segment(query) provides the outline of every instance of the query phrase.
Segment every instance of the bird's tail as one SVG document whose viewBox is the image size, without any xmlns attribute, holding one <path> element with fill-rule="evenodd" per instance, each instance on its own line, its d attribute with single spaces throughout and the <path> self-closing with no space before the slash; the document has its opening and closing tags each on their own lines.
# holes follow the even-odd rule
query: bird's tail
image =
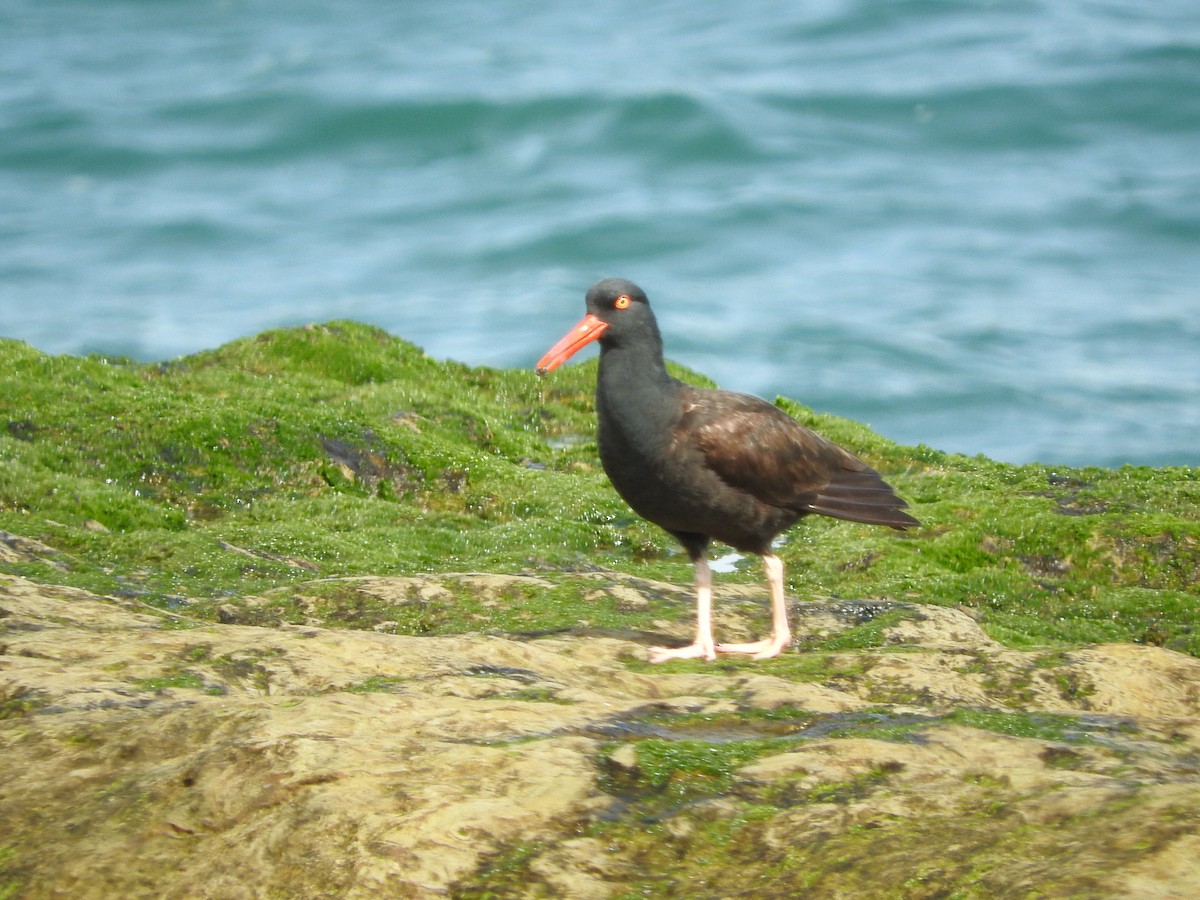
<svg viewBox="0 0 1200 900">
<path fill-rule="evenodd" d="M 908 505 L 876 471 L 866 466 L 858 470 L 844 470 L 804 505 L 805 511 L 850 521 L 891 527 L 901 530 L 921 525 L 918 520 L 904 511 Z"/>
</svg>

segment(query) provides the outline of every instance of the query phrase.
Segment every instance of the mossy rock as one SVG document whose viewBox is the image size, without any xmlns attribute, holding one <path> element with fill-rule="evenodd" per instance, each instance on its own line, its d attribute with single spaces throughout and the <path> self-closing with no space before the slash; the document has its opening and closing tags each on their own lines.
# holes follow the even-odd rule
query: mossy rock
<svg viewBox="0 0 1200 900">
<path fill-rule="evenodd" d="M 132 599 L 212 621 L 250 599 L 320 578 L 475 571 L 514 575 L 600 568 L 687 585 L 691 571 L 670 538 L 630 513 L 602 475 L 594 441 L 594 361 L 539 378 L 530 370 L 497 370 L 436 361 L 408 342 L 354 322 L 270 331 L 205 353 L 152 365 L 95 356 L 49 356 L 13 340 L 0 345 L 0 571 Z M 1200 574 L 1200 478 L 1193 468 L 1075 468 L 1012 465 L 893 444 L 856 423 L 814 412 L 781 397 L 779 406 L 877 466 L 912 504 L 924 527 L 907 535 L 813 517 L 793 529 L 781 550 L 795 596 L 931 603 L 973 609 L 990 634 L 1016 647 L 1133 640 L 1200 654 L 1197 602 Z M 395 613 L 396 627 L 410 634 L 560 628 L 586 613 L 587 598 L 517 593 L 492 606 L 437 602 Z M 596 610 L 605 626 L 641 628 L 665 614 L 687 616 L 686 604 L 657 603 L 645 608 Z M 332 601 L 302 614 L 349 627 L 380 623 L 377 614 Z M 721 581 L 758 584 L 758 566 L 748 559 Z M 297 620 L 301 613 L 280 601 L 278 621 Z M 678 376 L 705 385 L 704 377 L 673 367 Z M 873 628 L 866 625 L 852 640 L 870 643 Z"/>
</svg>

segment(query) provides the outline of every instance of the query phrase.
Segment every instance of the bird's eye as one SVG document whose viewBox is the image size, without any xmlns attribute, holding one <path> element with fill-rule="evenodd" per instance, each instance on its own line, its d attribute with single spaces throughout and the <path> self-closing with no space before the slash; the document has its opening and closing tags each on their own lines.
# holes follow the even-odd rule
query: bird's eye
<svg viewBox="0 0 1200 900">
<path fill-rule="evenodd" d="M 616 298 L 613 305 L 618 309 L 625 309 L 629 307 L 632 301 L 630 297 L 626 295 L 621 295 Z"/>
</svg>

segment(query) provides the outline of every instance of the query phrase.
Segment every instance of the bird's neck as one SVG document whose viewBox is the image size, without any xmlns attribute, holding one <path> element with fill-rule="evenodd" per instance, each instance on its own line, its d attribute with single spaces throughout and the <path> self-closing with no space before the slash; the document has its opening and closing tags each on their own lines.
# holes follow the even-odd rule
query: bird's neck
<svg viewBox="0 0 1200 900">
<path fill-rule="evenodd" d="M 600 358 L 597 385 L 597 405 L 600 416 L 601 439 L 636 445 L 668 439 L 680 412 L 678 399 L 681 383 L 669 375 L 664 362 L 661 339 L 655 334 L 654 339 L 604 346 Z"/>
</svg>

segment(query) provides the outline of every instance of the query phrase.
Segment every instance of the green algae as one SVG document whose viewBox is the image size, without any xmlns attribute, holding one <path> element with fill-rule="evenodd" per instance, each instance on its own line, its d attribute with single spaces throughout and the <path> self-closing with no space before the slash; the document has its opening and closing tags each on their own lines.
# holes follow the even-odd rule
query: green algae
<svg viewBox="0 0 1200 900">
<path fill-rule="evenodd" d="M 408 682 L 408 678 L 385 676 L 373 676 L 362 681 L 348 685 L 343 689 L 351 693 L 391 693 L 395 692 Z"/>
<path fill-rule="evenodd" d="M 5 682 L 0 684 L 0 720 L 20 718 L 30 715 L 48 703 L 45 696 L 39 692 L 22 685 Z"/>
<path fill-rule="evenodd" d="M 529 896 L 527 892 L 529 881 L 528 865 L 548 847 L 548 841 L 522 841 L 510 847 L 490 860 L 476 876 L 461 883 L 451 890 L 450 896 L 456 900 L 493 900 L 504 897 Z"/>
<path fill-rule="evenodd" d="M 0 845 L 0 900 L 10 900 L 21 895 L 23 888 L 23 878 L 18 877 L 21 868 L 19 853 L 14 845 Z"/>
<path fill-rule="evenodd" d="M 728 776 L 745 762 L 767 752 L 783 752 L 803 741 L 858 738 L 903 742 L 918 740 L 933 729 L 954 725 L 1028 739 L 1079 744 L 1105 744 L 1110 738 L 1136 735 L 1139 729 L 1124 717 L 962 707 L 945 712 L 911 713 L 882 706 L 844 713 L 818 713 L 786 705 L 770 709 L 739 704 L 732 710 L 717 713 L 647 710 L 613 721 L 611 731 L 637 743 L 639 787 L 651 792 L 661 791 L 680 770 L 700 771 L 726 788 Z M 609 744 L 604 751 L 610 754 L 619 744 Z"/>
<path fill-rule="evenodd" d="M 339 324 L 272 333 L 162 366 L 139 366 L 121 361 L 46 357 L 12 341 L 1 344 L 5 466 L 0 477 L 0 526 L 25 535 L 35 531 L 65 556 L 64 569 L 38 561 L 16 566 L 17 573 L 170 604 L 173 597 L 248 593 L 297 580 L 296 575 L 443 571 L 468 568 L 519 570 L 549 554 L 548 563 L 561 565 L 616 546 L 627 539 L 612 523 L 627 512 L 604 489 L 601 473 L 570 471 L 575 452 L 553 453 L 544 441 L 556 418 L 582 419 L 546 396 L 532 373 L 502 373 L 434 363 L 410 345 L 363 326 Z M 569 521 L 552 522 L 564 499 L 575 500 L 586 483 L 588 500 Z"/>
<path fill-rule="evenodd" d="M 102 357 L 50 357 L 16 341 L 0 340 L 0 530 L 41 542 L 54 552 L 2 559 L 0 571 L 140 601 L 193 618 L 216 619 L 223 605 L 339 576 L 475 571 L 537 573 L 605 567 L 642 577 L 688 583 L 689 567 L 670 539 L 629 512 L 605 481 L 596 455 L 592 401 L 595 362 L 565 368 L 541 380 L 530 371 L 477 368 L 432 360 L 411 344 L 359 323 L 337 323 L 271 331 L 206 352 L 153 366 Z M 1200 479 L 1193 469 L 1022 467 L 893 444 L 857 423 L 819 414 L 781 397 L 778 405 L 877 466 L 912 504 L 924 527 L 905 533 L 813 518 L 793 530 L 780 551 L 793 595 L 914 601 L 974 608 L 991 636 L 1018 647 L 1132 640 L 1200 654 L 1196 597 L 1200 574 Z M 551 591 L 530 590 L 488 607 L 458 596 L 391 612 L 397 632 L 534 631 L 578 626 L 641 628 L 658 616 L 687 614 L 654 598 L 644 611 L 599 604 L 572 585 Z M 346 627 L 378 626 L 380 613 L 330 595 L 314 620 Z M 830 651 L 876 645 L 885 624 L 865 624 L 811 649 Z M 758 583 L 758 566 L 747 560 L 721 580 Z M 279 600 L 278 621 L 300 621 L 300 605 Z M 674 367 L 679 376 L 704 384 L 703 378 Z"/>
<path fill-rule="evenodd" d="M 205 690 L 206 686 L 201 676 L 191 670 L 185 670 L 165 675 L 146 678 L 136 679 L 133 683 L 141 689 L 156 692 L 179 688 L 201 690 Z"/>
<path fill-rule="evenodd" d="M 671 804 L 702 797 L 719 795 L 728 791 L 734 774 L 738 769 L 761 756 L 782 749 L 784 745 L 779 739 L 757 739 L 716 743 L 692 739 L 670 740 L 652 738 L 636 742 L 637 764 L 632 778 L 611 776 L 604 782 L 607 790 L 637 798 L 658 808 L 665 802 Z M 602 752 L 613 750 L 612 745 L 602 748 Z"/>
<path fill-rule="evenodd" d="M 905 768 L 903 762 L 878 762 L 840 780 L 816 780 L 803 768 L 764 780 L 743 778 L 739 769 L 766 755 L 786 752 L 796 744 L 777 738 L 714 743 L 692 740 L 637 739 L 635 761 L 614 762 L 621 744 L 606 744 L 598 760 L 598 784 L 614 798 L 611 808 L 581 828 L 621 864 L 609 883 L 619 897 L 838 896 L 905 897 L 1077 896 L 1095 893 L 1094 875 L 1117 861 L 1130 865 L 1189 833 L 1195 810 L 1185 802 L 1159 807 L 1136 780 L 1113 783 L 1101 802 L 1064 808 L 1058 815 L 1028 815 L 1023 804 L 1039 802 L 1042 788 L 1021 794 L 1004 779 L 980 774 L 967 779 L 964 808 L 952 814 L 922 817 L 921 786 L 893 783 Z M 1128 736 L 1133 733 L 1119 721 L 1090 717 L 964 709 L 882 725 L 865 713 L 826 717 L 859 723 L 825 729 L 813 737 L 903 740 L 947 726 L 966 726 L 1050 743 L 1040 757 L 1048 770 L 1087 770 L 1085 757 L 1060 742 L 1091 743 L 1094 735 Z M 452 896 L 500 898 L 555 895 L 538 877 L 537 860 L 553 843 L 522 841 L 503 848 L 452 891 Z M 827 806 L 829 824 L 793 841 L 792 813 Z M 1141 821 L 1153 809 L 1153 827 L 1134 843 L 1121 838 L 1121 821 Z M 813 714 L 781 707 L 776 716 L 813 720 Z"/>
</svg>

